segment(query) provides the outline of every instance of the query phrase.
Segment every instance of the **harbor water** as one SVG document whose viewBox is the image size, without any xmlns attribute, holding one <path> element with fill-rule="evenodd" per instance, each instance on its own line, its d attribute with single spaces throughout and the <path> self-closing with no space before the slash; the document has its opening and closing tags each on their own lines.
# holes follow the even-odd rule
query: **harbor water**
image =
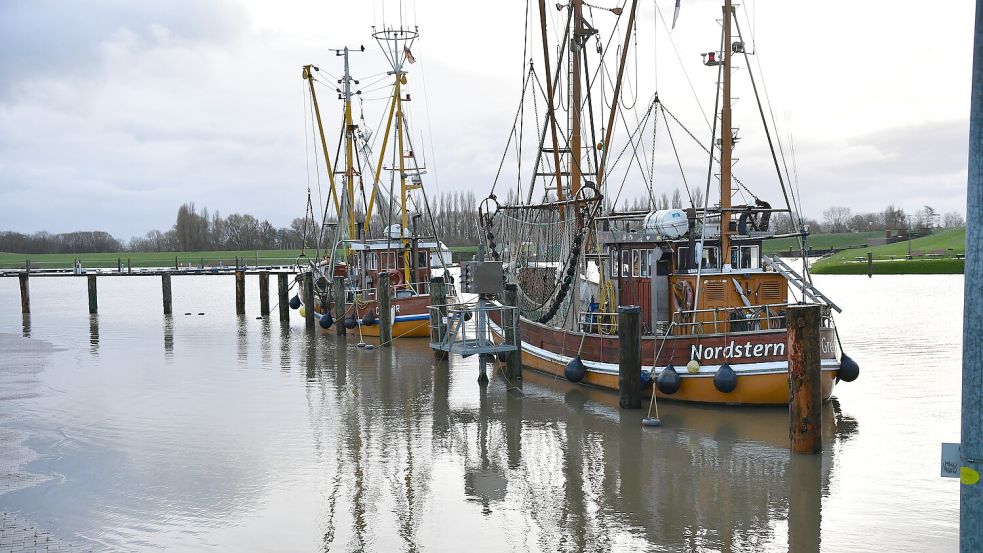
<svg viewBox="0 0 983 553">
<path fill-rule="evenodd" d="M 342 337 L 307 334 L 296 311 L 290 324 L 260 318 L 256 276 L 247 281 L 247 316 L 236 317 L 232 276 L 182 276 L 173 278 L 174 316 L 162 316 L 159 277 L 99 278 L 99 315 L 88 315 L 85 278 L 31 278 L 32 316 L 22 316 L 16 278 L 0 281 L 0 511 L 75 548 L 97 551 L 872 551 L 956 551 L 958 543 L 959 481 L 940 478 L 940 443 L 959 440 L 962 276 L 816 276 L 816 285 L 845 310 L 837 319 L 845 351 L 862 366 L 859 380 L 837 385 L 833 400 L 823 407 L 823 455 L 789 454 L 787 409 L 705 407 L 660 401 L 661 428 L 642 427 L 646 411 L 620 411 L 617 395 L 526 371 L 521 391 L 505 380 L 497 364 L 489 364 L 490 384 L 479 387 L 477 357 L 435 362 L 424 339 L 401 340 L 393 348 L 361 349 L 357 333 Z"/>
</svg>

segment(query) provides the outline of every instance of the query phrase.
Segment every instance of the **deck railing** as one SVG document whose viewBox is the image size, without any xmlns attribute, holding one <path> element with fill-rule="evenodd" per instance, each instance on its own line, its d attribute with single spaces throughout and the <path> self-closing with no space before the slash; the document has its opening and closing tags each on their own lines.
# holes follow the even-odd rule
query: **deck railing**
<svg viewBox="0 0 983 553">
<path fill-rule="evenodd" d="M 518 336 L 518 308 L 490 302 L 470 302 L 429 306 L 430 345 L 432 349 L 458 353 L 466 356 L 477 353 L 496 353 L 513 351 L 516 347 L 503 342 L 508 326 L 513 336 Z"/>
</svg>

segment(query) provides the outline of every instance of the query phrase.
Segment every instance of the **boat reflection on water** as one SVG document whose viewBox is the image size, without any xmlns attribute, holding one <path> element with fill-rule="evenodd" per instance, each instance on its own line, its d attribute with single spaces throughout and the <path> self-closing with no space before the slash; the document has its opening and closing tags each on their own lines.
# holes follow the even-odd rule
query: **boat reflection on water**
<svg viewBox="0 0 983 553">
<path fill-rule="evenodd" d="M 787 543 L 798 551 L 819 550 L 821 505 L 835 467 L 835 444 L 857 432 L 856 422 L 841 412 L 835 399 L 823 406 L 823 456 L 792 456 L 789 451 L 787 410 L 780 408 L 716 408 L 674 403 L 660 405 L 661 428 L 641 427 L 645 411 L 621 411 L 616 395 L 527 371 L 522 390 L 509 390 L 497 375 L 487 387 L 476 384 L 478 360 L 457 358 L 427 366 L 431 354 L 424 341 L 405 341 L 397 348 L 365 351 L 342 339 L 313 341 L 307 350 L 308 403 L 316 447 L 325 467 L 324 547 L 346 542 L 355 547 L 420 547 L 428 541 L 422 527 L 464 524 L 473 514 L 452 511 L 450 520 L 435 522 L 430 513 L 443 511 L 447 485 L 463 492 L 484 519 L 498 521 L 497 549 L 585 550 L 627 546 L 671 550 L 746 550 Z M 460 487 L 446 483 L 447 465 L 464 476 Z"/>
</svg>

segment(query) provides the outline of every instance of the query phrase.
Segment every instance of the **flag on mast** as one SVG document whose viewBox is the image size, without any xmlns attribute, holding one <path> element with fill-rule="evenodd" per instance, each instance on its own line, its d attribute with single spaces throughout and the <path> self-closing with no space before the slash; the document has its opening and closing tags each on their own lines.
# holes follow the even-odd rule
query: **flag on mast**
<svg viewBox="0 0 983 553">
<path fill-rule="evenodd" d="M 680 10 L 680 6 L 681 0 L 676 0 L 675 5 L 673 19 L 671 28 L 674 29 L 679 15 Z"/>
<path fill-rule="evenodd" d="M 405 44 L 403 50 L 404 57 L 408 62 L 412 64 L 415 63 L 415 59 L 410 50 Z"/>
</svg>

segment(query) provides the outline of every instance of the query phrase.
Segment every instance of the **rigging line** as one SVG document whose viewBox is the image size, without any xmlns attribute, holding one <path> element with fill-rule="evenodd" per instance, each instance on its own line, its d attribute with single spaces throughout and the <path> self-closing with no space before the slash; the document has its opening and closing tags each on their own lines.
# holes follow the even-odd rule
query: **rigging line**
<svg viewBox="0 0 983 553">
<path fill-rule="evenodd" d="M 781 166 L 780 168 L 763 107 L 757 89 L 756 82 L 753 76 L 753 70 L 748 72 L 764 128 L 766 137 L 776 170 L 787 207 L 792 211 L 793 208 L 789 198 L 789 194 L 782 176 Z M 804 242 L 799 235 L 797 238 L 803 258 L 805 258 L 805 251 Z M 739 41 L 743 41 L 739 22 L 737 18 L 734 18 Z M 745 60 L 750 70 L 750 63 L 745 49 L 744 56 Z M 798 227 L 801 228 L 801 214 L 799 214 L 799 223 Z M 779 140 L 779 147 L 781 150 L 781 144 Z"/>
<path fill-rule="evenodd" d="M 666 36 L 667 36 L 683 72 L 690 89 L 699 108 L 709 128 L 713 126 L 701 102 L 684 63 L 682 59 L 671 32 L 662 14 L 662 11 L 657 9 L 656 12 L 659 20 L 662 24 Z M 716 117 L 716 112 L 713 116 Z"/>
<path fill-rule="evenodd" d="M 648 119 L 655 104 L 655 100 L 650 103 L 650 107 L 642 121 L 630 134 L 628 140 L 611 165 L 611 170 L 609 174 L 613 172 L 629 146 L 633 145 L 634 141 L 634 136 L 643 129 L 643 125 Z M 629 171 L 626 170 L 621 184 L 613 204 L 616 207 L 628 175 Z M 633 157 L 637 162 L 637 149 L 633 149 Z M 638 162 L 639 166 L 641 170 L 641 162 Z M 643 180 L 645 176 L 643 169 Z"/>
<path fill-rule="evenodd" d="M 588 93 L 586 96 L 588 111 L 588 118 L 590 125 L 590 129 L 592 145 L 591 150 L 593 157 L 594 167 L 595 173 L 599 162 L 597 155 L 598 149 L 596 146 L 598 143 L 596 135 L 596 131 L 595 118 L 594 119 L 592 96 L 589 90 L 589 78 L 587 81 Z M 587 48 L 582 48 L 583 56 L 583 64 L 586 69 L 588 65 Z"/>
<path fill-rule="evenodd" d="M 532 66 L 530 66 L 530 70 L 526 77 L 526 80 L 523 86 L 523 96 L 516 114 L 503 155 L 496 173 L 489 195 L 494 194 L 495 189 L 510 148 L 512 138 L 516 133 L 516 129 L 525 99 L 525 92 L 529 82 L 530 76 L 534 75 L 534 71 Z"/>
<path fill-rule="evenodd" d="M 426 136 L 430 147 L 431 165 L 433 173 L 433 180 L 434 190 L 439 193 L 440 189 L 439 173 L 438 169 L 440 165 L 437 160 L 436 151 L 434 147 L 433 136 L 433 132 L 431 120 L 431 111 L 429 107 L 429 89 L 427 85 L 423 61 L 421 58 L 420 65 L 421 83 L 423 87 L 424 108 L 425 110 L 427 131 Z M 414 13 L 415 11 L 415 2 L 414 4 Z"/>
<path fill-rule="evenodd" d="M 696 208 L 692 194 L 689 188 L 685 173 L 673 138 L 668 120 L 666 120 L 665 128 L 670 140 L 680 172 L 686 192 L 690 202 L 691 207 L 694 209 Z M 665 115 L 665 107 L 660 102 L 660 107 Z"/>
<path fill-rule="evenodd" d="M 314 163 L 319 203 L 319 207 L 325 205 L 325 215 L 327 210 L 328 204 L 323 199 L 322 189 L 320 177 L 320 166 L 318 160 L 318 151 L 315 147 Z M 315 134 L 315 122 L 316 116 L 313 107 L 313 97 L 309 104 L 308 109 L 311 125 L 310 124 L 312 140 L 315 144 L 317 140 Z M 314 245 L 316 255 L 319 255 L 320 249 L 320 237 Z M 310 206 L 312 227 L 316 223 L 312 206 Z M 309 188 L 308 193 L 308 204 L 311 202 Z M 321 225 L 323 226 L 326 215 L 322 217 Z"/>
<path fill-rule="evenodd" d="M 669 109 L 664 107 L 664 104 L 660 104 L 665 113 L 671 117 L 702 150 L 713 157 L 714 161 L 719 161 L 719 159 L 672 113 Z M 735 176 L 732 176 L 732 179 L 751 196 L 756 199 L 758 198 L 742 181 Z"/>
<path fill-rule="evenodd" d="M 650 197 L 654 201 L 653 195 L 654 183 L 655 152 L 656 148 L 657 128 L 657 121 L 658 111 L 656 111 L 653 116 L 652 133 L 652 138 L 651 159 L 648 166 L 649 168 L 649 185 Z"/>
</svg>

